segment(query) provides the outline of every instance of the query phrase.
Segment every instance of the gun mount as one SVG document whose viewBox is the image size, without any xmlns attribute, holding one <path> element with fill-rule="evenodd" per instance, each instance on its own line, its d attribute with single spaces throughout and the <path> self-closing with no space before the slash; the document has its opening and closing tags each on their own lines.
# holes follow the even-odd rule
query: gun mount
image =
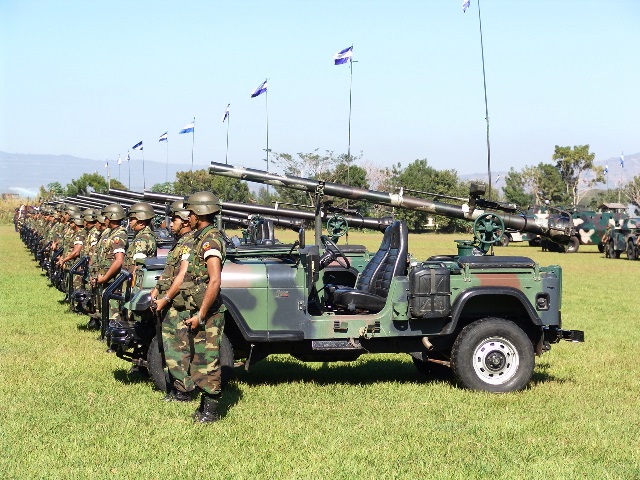
<svg viewBox="0 0 640 480">
<path fill-rule="evenodd" d="M 491 244 L 500 239 L 502 233 L 496 233 L 507 228 L 539 235 L 550 238 L 557 243 L 567 243 L 573 235 L 573 226 L 570 218 L 559 217 L 543 222 L 537 222 L 533 219 L 516 213 L 516 209 L 511 205 L 506 205 L 484 199 L 485 185 L 481 183 L 471 183 L 468 202 L 459 205 L 405 195 L 402 190 L 398 193 L 389 193 L 287 175 L 279 175 L 259 170 L 211 162 L 209 173 L 270 185 L 285 187 L 308 192 L 353 200 L 362 200 L 378 204 L 418 211 L 475 222 L 474 232 L 481 244 Z"/>
</svg>

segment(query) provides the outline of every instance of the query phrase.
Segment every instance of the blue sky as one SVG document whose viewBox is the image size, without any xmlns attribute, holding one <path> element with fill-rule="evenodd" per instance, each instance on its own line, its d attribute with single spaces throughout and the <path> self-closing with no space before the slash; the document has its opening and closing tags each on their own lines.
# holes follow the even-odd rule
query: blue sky
<svg viewBox="0 0 640 480">
<path fill-rule="evenodd" d="M 251 99 L 250 94 L 265 78 L 269 78 L 268 105 L 269 148 L 277 152 L 348 151 L 349 65 L 333 66 L 332 55 L 354 44 L 352 133 L 351 152 L 380 167 L 425 158 L 436 169 L 454 168 L 461 174 L 486 171 L 486 130 L 477 0 L 464 15 L 459 0 L 387 1 L 252 1 L 236 2 L 0 0 L 0 150 L 13 153 L 66 154 L 98 160 L 115 159 L 143 139 L 145 160 L 166 162 L 166 144 L 157 142 L 160 135 L 169 130 L 169 162 L 191 165 L 191 135 L 178 135 L 179 130 L 196 117 L 194 163 L 198 168 L 225 159 L 227 125 L 221 122 L 226 105 L 231 102 L 229 163 L 264 169 L 267 109 L 264 95 Z M 636 0 L 481 0 L 493 171 L 502 171 L 550 161 L 554 146 L 589 144 L 599 160 L 640 151 L 640 3 Z M 131 152 L 133 160 L 141 159 L 141 152 Z"/>
</svg>

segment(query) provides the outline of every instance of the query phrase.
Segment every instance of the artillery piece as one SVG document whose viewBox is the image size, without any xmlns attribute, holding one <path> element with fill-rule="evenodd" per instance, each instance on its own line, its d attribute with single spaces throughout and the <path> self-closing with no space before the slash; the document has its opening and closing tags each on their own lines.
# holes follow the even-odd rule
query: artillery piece
<svg viewBox="0 0 640 480">
<path fill-rule="evenodd" d="M 468 202 L 459 205 L 405 195 L 403 190 L 395 194 L 287 175 L 279 175 L 258 170 L 211 162 L 210 173 L 269 185 L 278 186 L 314 193 L 318 196 L 328 195 L 353 200 L 364 200 L 372 203 L 426 212 L 451 218 L 473 221 L 474 236 L 477 244 L 481 247 L 498 243 L 506 228 L 548 237 L 557 243 L 564 244 L 568 243 L 574 235 L 571 219 L 559 216 L 539 221 L 519 213 L 516 206 L 487 200 L 483 198 L 486 187 L 483 183 L 471 183 Z"/>
</svg>

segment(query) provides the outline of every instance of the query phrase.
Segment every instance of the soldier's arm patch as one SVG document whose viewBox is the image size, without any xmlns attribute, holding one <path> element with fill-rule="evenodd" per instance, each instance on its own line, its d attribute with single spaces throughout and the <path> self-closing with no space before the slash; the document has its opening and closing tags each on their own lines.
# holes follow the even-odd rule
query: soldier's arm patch
<svg viewBox="0 0 640 480">
<path fill-rule="evenodd" d="M 203 243 L 202 248 L 204 252 L 208 251 L 211 247 L 210 242 L 206 241 L 208 242 Z"/>
</svg>

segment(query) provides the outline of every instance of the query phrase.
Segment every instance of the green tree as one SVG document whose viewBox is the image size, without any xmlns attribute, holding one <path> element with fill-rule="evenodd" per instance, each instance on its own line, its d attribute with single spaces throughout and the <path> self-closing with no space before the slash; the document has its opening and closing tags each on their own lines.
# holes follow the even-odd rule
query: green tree
<svg viewBox="0 0 640 480">
<path fill-rule="evenodd" d="M 98 173 L 89 174 L 85 173 L 77 179 L 73 179 L 71 183 L 67 184 L 66 191 L 67 195 L 72 196 L 81 195 L 85 195 L 93 191 L 100 193 L 106 193 L 108 189 L 107 179 Z"/>
<path fill-rule="evenodd" d="M 525 178 L 522 173 L 517 171 L 512 167 L 505 177 L 505 181 L 504 194 L 507 201 L 515 204 L 523 208 L 533 203 L 533 195 L 525 190 L 526 186 Z"/>
<path fill-rule="evenodd" d="M 459 181 L 456 170 L 445 170 L 439 171 L 429 166 L 426 159 L 418 159 L 413 162 L 403 169 L 400 163 L 392 167 L 390 181 L 387 187 L 391 187 L 390 191 L 397 191 L 401 188 L 411 190 L 407 195 L 431 199 L 438 195 L 445 195 L 465 198 L 468 194 L 468 185 Z M 430 213 L 403 209 L 396 209 L 396 218 L 405 220 L 410 230 L 417 231 L 422 231 L 427 223 Z M 443 231 L 466 231 L 470 228 L 468 222 L 440 216 L 437 220 Z M 431 195 L 428 195 L 416 192 L 425 192 Z"/>
<path fill-rule="evenodd" d="M 178 195 L 187 195 L 201 191 L 210 191 L 217 195 L 222 201 L 247 202 L 250 200 L 250 194 L 247 182 L 237 179 L 209 174 L 207 170 L 202 169 L 193 171 L 177 172 L 174 184 L 174 193 Z"/>
<path fill-rule="evenodd" d="M 556 167 L 560 172 L 562 179 L 566 186 L 566 193 L 568 194 L 573 205 L 577 205 L 584 194 L 597 183 L 605 181 L 603 167 L 594 165 L 595 154 L 589 152 L 589 144 L 570 147 L 561 147 L 556 145 L 552 158 L 557 162 Z M 586 174 L 593 171 L 594 174 L 590 179 Z"/>
<path fill-rule="evenodd" d="M 49 201 L 56 198 L 61 197 L 66 195 L 66 191 L 58 181 L 49 183 L 45 188 L 42 184 L 39 188 L 38 201 L 43 202 Z"/>
<path fill-rule="evenodd" d="M 110 188 L 112 189 L 116 189 L 121 190 L 128 191 L 128 188 L 122 183 L 118 180 L 113 178 L 110 181 Z"/>
<path fill-rule="evenodd" d="M 164 182 L 162 183 L 155 184 L 151 187 L 151 191 L 157 193 L 175 194 L 174 188 L 174 186 L 173 182 Z"/>
<path fill-rule="evenodd" d="M 632 180 L 623 187 L 621 191 L 625 198 L 636 207 L 636 214 L 640 214 L 640 176 L 635 176 Z"/>
</svg>

